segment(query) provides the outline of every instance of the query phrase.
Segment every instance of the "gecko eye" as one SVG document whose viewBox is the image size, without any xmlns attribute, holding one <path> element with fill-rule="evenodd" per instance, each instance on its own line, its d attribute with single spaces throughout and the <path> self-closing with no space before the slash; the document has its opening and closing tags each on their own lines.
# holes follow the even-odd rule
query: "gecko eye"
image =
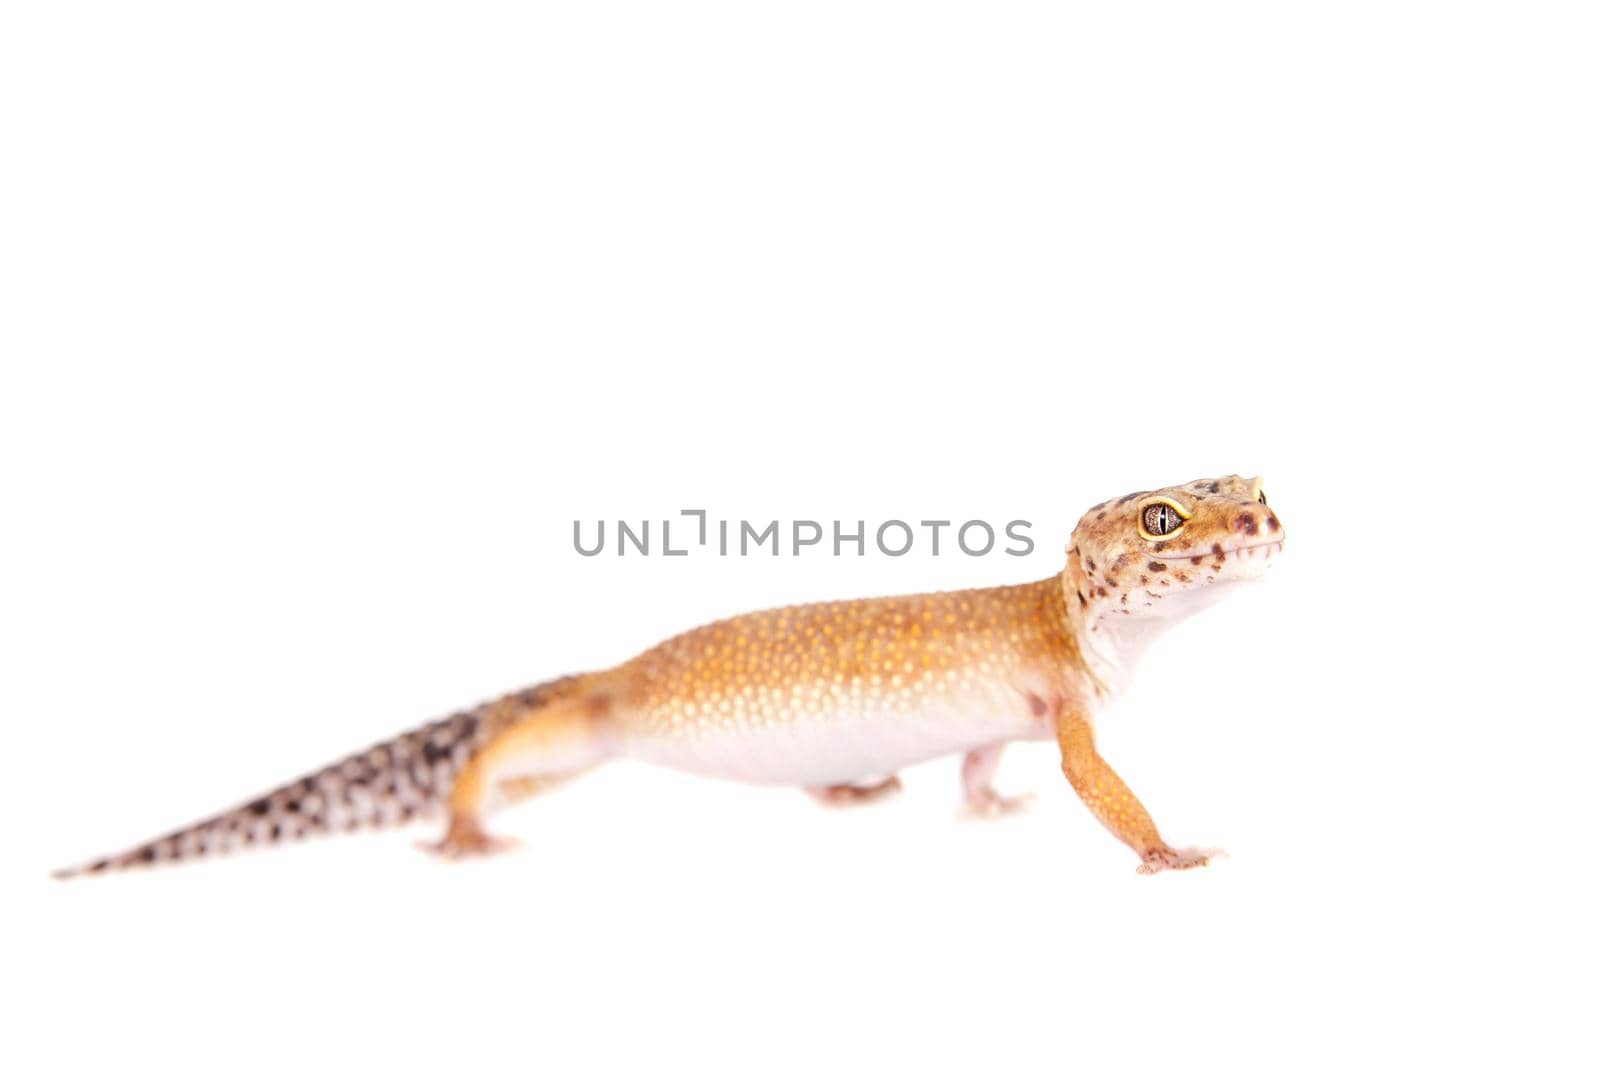
<svg viewBox="0 0 1600 1066">
<path fill-rule="evenodd" d="M 1151 537 L 1165 538 L 1173 534 L 1182 526 L 1184 519 L 1173 506 L 1166 503 L 1158 503 L 1144 508 L 1142 519 L 1143 531 Z"/>
<path fill-rule="evenodd" d="M 1192 517 L 1192 512 L 1176 499 L 1165 495 L 1146 498 L 1146 502 L 1140 515 L 1137 531 L 1143 539 L 1153 542 L 1165 541 L 1177 536 L 1185 522 Z"/>
</svg>

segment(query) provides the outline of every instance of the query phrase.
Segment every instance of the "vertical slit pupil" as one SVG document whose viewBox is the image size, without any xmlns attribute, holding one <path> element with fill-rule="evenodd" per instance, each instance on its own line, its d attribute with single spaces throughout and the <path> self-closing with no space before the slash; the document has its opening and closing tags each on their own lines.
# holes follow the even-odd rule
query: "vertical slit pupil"
<svg viewBox="0 0 1600 1066">
<path fill-rule="evenodd" d="M 1171 506 L 1166 504 L 1152 505 L 1146 511 L 1144 517 L 1145 526 L 1154 535 L 1165 535 L 1178 529 L 1182 525 L 1182 520 Z"/>
</svg>

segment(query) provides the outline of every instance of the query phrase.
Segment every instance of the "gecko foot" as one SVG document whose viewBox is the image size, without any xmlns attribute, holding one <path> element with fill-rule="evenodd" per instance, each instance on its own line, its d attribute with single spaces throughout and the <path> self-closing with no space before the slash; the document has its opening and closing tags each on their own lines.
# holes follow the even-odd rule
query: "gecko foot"
<svg viewBox="0 0 1600 1066">
<path fill-rule="evenodd" d="M 1036 797 L 1031 792 L 1013 796 L 1005 796 L 988 787 L 966 791 L 964 798 L 964 814 L 969 817 L 988 819 L 996 818 L 1024 811 L 1031 807 Z"/>
<path fill-rule="evenodd" d="M 879 801 L 899 792 L 902 786 L 898 776 L 891 776 L 883 781 L 869 786 L 845 784 L 807 788 L 807 792 L 822 805 L 842 807 L 853 806 Z"/>
<path fill-rule="evenodd" d="M 418 848 L 448 860 L 485 856 L 509 850 L 519 845 L 514 838 L 493 836 L 485 832 L 475 819 L 452 819 L 443 837 L 436 842 L 418 842 Z"/>
<path fill-rule="evenodd" d="M 1164 845 L 1146 851 L 1142 856 L 1143 861 L 1136 871 L 1142 875 L 1151 875 L 1167 870 L 1178 870 L 1196 868 L 1206 866 L 1213 857 L 1226 857 L 1226 853 L 1220 849 L 1174 849 Z"/>
</svg>

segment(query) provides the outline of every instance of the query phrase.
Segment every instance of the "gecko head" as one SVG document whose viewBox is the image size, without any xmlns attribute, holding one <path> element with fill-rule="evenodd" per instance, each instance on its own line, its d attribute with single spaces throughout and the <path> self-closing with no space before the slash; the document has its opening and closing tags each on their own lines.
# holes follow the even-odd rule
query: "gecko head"
<svg viewBox="0 0 1600 1066">
<path fill-rule="evenodd" d="M 1263 575 L 1283 546 L 1284 530 L 1268 503 L 1260 478 L 1226 477 L 1202 479 L 1158 490 L 1131 493 L 1092 508 L 1077 524 L 1069 550 L 1068 573 L 1077 594 L 1103 611 L 1122 615 L 1183 613 L 1209 602 L 1211 593 Z"/>
</svg>

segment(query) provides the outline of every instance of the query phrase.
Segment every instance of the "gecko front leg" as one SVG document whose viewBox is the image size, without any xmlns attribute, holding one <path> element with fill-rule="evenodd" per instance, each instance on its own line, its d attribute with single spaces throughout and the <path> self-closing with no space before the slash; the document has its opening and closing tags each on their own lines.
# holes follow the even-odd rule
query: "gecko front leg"
<svg viewBox="0 0 1600 1066">
<path fill-rule="evenodd" d="M 1100 756 L 1094 745 L 1092 727 L 1080 711 L 1062 707 L 1058 722 L 1058 735 L 1064 772 L 1077 794 L 1098 820 L 1120 840 L 1138 853 L 1142 861 L 1137 873 L 1151 874 L 1170 869 L 1186 869 L 1207 865 L 1210 858 L 1218 854 L 1215 850 L 1175 849 L 1163 841 L 1150 814 L 1121 778 Z"/>
<path fill-rule="evenodd" d="M 1034 799 L 1032 793 L 1010 797 L 999 794 L 993 787 L 993 778 L 1004 750 L 1004 744 L 993 744 L 966 753 L 962 765 L 962 781 L 965 812 L 978 817 L 992 817 L 1012 813 L 1026 809 Z"/>
</svg>

